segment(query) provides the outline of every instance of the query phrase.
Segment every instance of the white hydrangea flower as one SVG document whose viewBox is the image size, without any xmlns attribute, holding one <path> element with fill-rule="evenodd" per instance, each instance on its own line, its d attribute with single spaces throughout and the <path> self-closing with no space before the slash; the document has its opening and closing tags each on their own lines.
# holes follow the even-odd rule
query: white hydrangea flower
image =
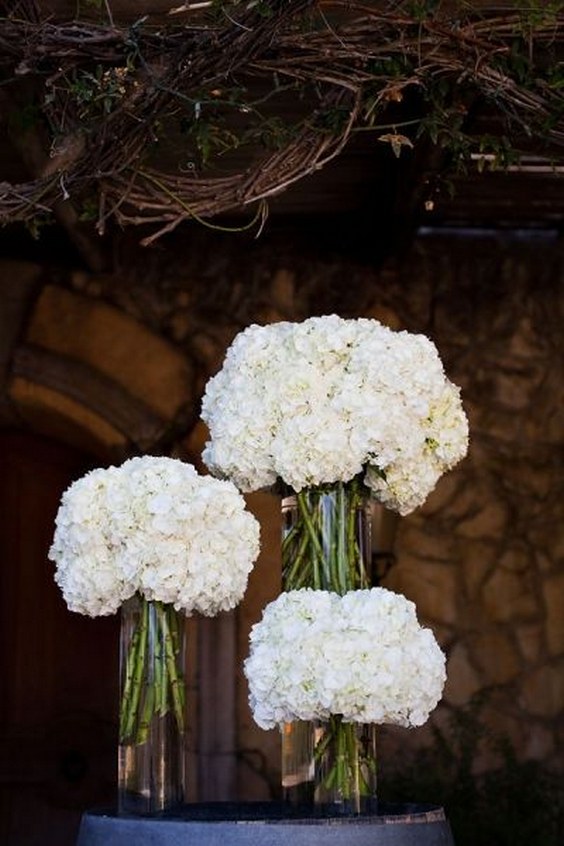
<svg viewBox="0 0 564 846">
<path fill-rule="evenodd" d="M 56 530 L 49 556 L 56 564 L 55 578 L 70 609 L 91 616 L 111 614 L 128 598 L 138 591 L 148 599 L 170 603 L 187 614 L 196 611 L 209 616 L 236 606 L 246 590 L 248 575 L 259 552 L 259 525 L 246 509 L 244 499 L 232 483 L 198 475 L 191 465 L 172 458 L 144 456 L 128 460 L 120 466 L 94 470 L 70 486 L 63 496 L 56 520 Z"/>
<path fill-rule="evenodd" d="M 56 519 L 56 532 L 48 555 L 57 565 L 55 578 L 70 609 L 91 616 L 105 615 L 115 613 L 122 603 L 136 591 L 117 564 L 120 542 L 108 517 L 112 513 L 115 496 L 117 467 L 105 469 L 95 469 L 71 485 L 63 495 Z"/>
<path fill-rule="evenodd" d="M 405 515 L 423 503 L 441 475 L 467 454 L 468 426 L 458 390 L 446 377 L 435 345 L 426 336 L 394 331 L 371 319 L 346 320 L 335 315 L 311 318 L 300 323 L 283 322 L 266 326 L 253 325 L 239 334 L 227 352 L 222 370 L 207 383 L 201 413 L 211 433 L 202 457 L 214 475 L 233 480 L 243 492 L 268 487 L 280 479 L 298 491 L 305 487 L 350 480 L 362 472 L 374 498 Z"/>
<path fill-rule="evenodd" d="M 327 719 L 338 714 L 347 722 L 396 724 L 408 727 L 423 724 L 440 699 L 446 678 L 445 657 L 430 630 L 421 627 L 417 621 L 415 605 L 403 596 L 382 588 L 354 591 L 341 596 L 336 593 L 306 589 L 283 593 L 266 607 L 261 621 L 253 626 L 250 636 L 250 653 L 243 667 L 249 683 L 251 709 L 258 725 L 266 729 L 295 720 Z"/>
</svg>

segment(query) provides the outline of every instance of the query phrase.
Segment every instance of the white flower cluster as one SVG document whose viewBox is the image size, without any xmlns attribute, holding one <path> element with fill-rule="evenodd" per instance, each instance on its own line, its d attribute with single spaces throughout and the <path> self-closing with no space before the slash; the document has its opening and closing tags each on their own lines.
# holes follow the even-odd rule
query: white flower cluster
<svg viewBox="0 0 564 846">
<path fill-rule="evenodd" d="M 250 634 L 251 649 L 244 668 L 249 683 L 251 707 L 257 724 L 266 729 L 295 720 L 327 719 L 333 714 L 340 714 L 345 722 L 384 723 L 412 726 L 422 725 L 441 697 L 445 679 L 445 657 L 430 630 L 422 628 L 417 621 L 414 604 L 404 597 L 382 588 L 354 591 L 341 596 L 335 593 L 308 589 L 283 593 L 266 607 L 261 621 L 254 626 Z"/>
<path fill-rule="evenodd" d="M 232 483 L 198 475 L 191 465 L 172 458 L 145 456 L 130 459 L 120 466 L 93 470 L 71 485 L 63 495 L 56 520 L 56 530 L 49 557 L 57 564 L 55 578 L 70 609 L 91 616 L 113 614 L 126 599 L 138 591 L 148 599 L 170 603 L 187 614 L 196 611 L 209 616 L 234 607 L 244 595 L 249 574 L 259 550 L 259 526 L 254 517 L 246 511 L 244 499 Z"/>
<path fill-rule="evenodd" d="M 201 414 L 212 436 L 203 453 L 205 463 L 216 476 L 232 479 L 243 492 L 270 486 L 279 478 L 298 491 L 305 487 L 350 480 L 362 472 L 376 499 L 404 515 L 423 503 L 444 471 L 455 465 L 468 451 L 468 426 L 457 387 L 446 378 L 436 347 L 426 336 L 394 331 L 371 319 L 347 320 L 331 314 L 297 323 L 283 322 L 266 326 L 251 326 L 237 336 L 227 353 L 222 370 L 207 383 Z"/>
</svg>

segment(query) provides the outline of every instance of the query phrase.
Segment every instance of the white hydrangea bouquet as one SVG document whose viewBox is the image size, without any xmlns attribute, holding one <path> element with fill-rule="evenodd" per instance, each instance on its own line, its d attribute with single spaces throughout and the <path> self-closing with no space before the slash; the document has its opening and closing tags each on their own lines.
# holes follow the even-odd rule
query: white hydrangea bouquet
<svg viewBox="0 0 564 846">
<path fill-rule="evenodd" d="M 362 499 L 367 496 L 404 516 L 423 503 L 441 476 L 467 453 L 468 425 L 457 387 L 446 378 L 435 344 L 423 335 L 394 331 L 372 319 L 345 319 L 332 315 L 307 319 L 301 323 L 283 322 L 266 326 L 251 326 L 238 335 L 227 352 L 222 370 L 207 383 L 201 412 L 211 434 L 202 457 L 214 475 L 232 480 L 244 492 L 284 483 L 296 492 L 296 514 L 283 543 L 283 572 L 286 588 L 309 586 L 342 591 L 371 586 L 353 530 Z M 333 521 L 334 533 L 329 539 L 324 535 L 327 519 L 323 511 L 328 494 L 332 499 L 331 507 L 340 518 Z"/>
<path fill-rule="evenodd" d="M 249 685 L 251 707 L 255 721 L 266 730 L 293 720 L 326 720 L 338 714 L 344 723 L 394 724 L 407 727 L 421 726 L 440 700 L 445 680 L 445 658 L 430 629 L 421 627 L 417 620 L 414 602 L 385 588 L 379 587 L 340 595 L 333 592 L 305 589 L 283 593 L 265 608 L 261 621 L 253 626 L 250 637 L 250 654 L 244 666 Z"/>
<path fill-rule="evenodd" d="M 134 597 L 141 603 L 122 662 L 122 682 L 120 720 L 120 745 L 146 743 L 153 718 L 173 713 L 179 733 L 184 731 L 185 686 L 179 657 L 182 619 L 195 611 L 208 616 L 236 607 L 245 592 L 249 573 L 259 552 L 259 525 L 246 509 L 243 497 L 232 483 L 199 475 L 191 465 L 173 458 L 145 456 L 130 459 L 120 466 L 93 470 L 71 485 L 64 494 L 57 514 L 55 536 L 49 555 L 56 564 L 55 579 L 70 610 L 93 616 L 112 614 Z"/>
<path fill-rule="evenodd" d="M 253 325 L 237 335 L 227 354 L 221 371 L 207 383 L 201 414 L 212 435 L 202 456 L 213 474 L 233 480 L 243 492 L 271 486 L 280 479 L 297 491 L 322 484 L 348 481 L 360 475 L 377 500 L 404 515 L 423 503 L 441 475 L 466 455 L 469 431 L 457 387 L 446 378 L 436 347 L 423 335 L 394 331 L 372 319 L 349 320 L 334 315 L 310 318 L 301 323 L 283 322 L 266 326 Z"/>
<path fill-rule="evenodd" d="M 321 768 L 323 756 L 332 749 L 334 757 L 328 762 L 323 778 L 314 779 L 319 787 L 336 787 L 341 800 L 346 802 L 356 790 L 359 798 L 370 793 L 370 782 L 377 766 L 368 748 L 360 751 L 355 731 L 359 724 L 395 724 L 408 727 L 423 725 L 441 697 L 445 679 L 445 658 L 431 631 L 418 625 L 414 603 L 382 587 L 339 594 L 333 592 L 305 589 L 283 593 L 266 607 L 261 621 L 253 627 L 250 637 L 250 654 L 243 667 L 249 683 L 251 709 L 258 725 L 267 729 L 294 721 L 324 721 L 325 731 L 317 733 L 313 756 L 314 767 Z"/>
<path fill-rule="evenodd" d="M 130 459 L 118 467 L 95 469 L 71 485 L 63 495 L 56 519 L 56 531 L 49 555 L 56 564 L 55 579 L 70 610 L 93 616 L 113 614 L 130 597 L 138 592 L 147 599 L 171 604 L 188 615 L 195 611 L 208 616 L 234 608 L 240 601 L 246 589 L 248 577 L 259 550 L 259 529 L 257 521 L 245 508 L 244 499 L 232 483 L 201 475 L 189 464 L 173 458 L 144 456 Z"/>
</svg>

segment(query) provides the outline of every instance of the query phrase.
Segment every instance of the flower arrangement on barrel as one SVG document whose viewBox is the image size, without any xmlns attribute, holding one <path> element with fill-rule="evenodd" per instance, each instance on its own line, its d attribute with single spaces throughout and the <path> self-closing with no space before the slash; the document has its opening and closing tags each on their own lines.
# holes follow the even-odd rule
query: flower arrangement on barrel
<svg viewBox="0 0 564 846">
<path fill-rule="evenodd" d="M 56 578 L 70 609 L 93 616 L 122 611 L 119 795 L 121 813 L 154 813 L 183 802 L 182 755 L 185 733 L 183 617 L 194 612 L 213 615 L 236 606 L 245 592 L 248 576 L 259 549 L 259 524 L 245 508 L 243 493 L 268 487 L 282 495 L 282 592 L 251 630 L 250 653 L 244 665 L 255 722 L 263 728 L 279 727 L 282 735 L 282 783 L 286 800 L 329 815 L 375 813 L 377 805 L 375 726 L 386 722 L 410 727 L 422 724 L 440 699 L 445 679 L 445 659 L 431 631 L 420 626 L 412 601 L 374 584 L 370 545 L 371 508 L 375 502 L 404 516 L 423 503 L 441 476 L 466 454 L 469 430 L 458 388 L 446 378 L 436 347 L 426 336 L 394 331 L 371 319 L 348 320 L 333 315 L 249 328 L 237 335 L 219 372 L 206 384 L 201 413 L 211 435 L 202 455 L 212 476 L 199 476 L 192 466 L 178 460 L 145 456 L 87 474 L 63 495 L 50 557 L 57 563 Z"/>
<path fill-rule="evenodd" d="M 286 769 L 286 778 L 300 778 L 300 767 L 311 768 L 310 781 L 318 774 L 316 800 L 319 806 L 348 813 L 377 812 L 376 746 L 374 726 L 382 723 L 395 724 L 408 727 L 421 725 L 440 699 L 445 679 L 445 658 L 430 630 L 420 627 L 415 614 L 415 606 L 402 596 L 380 587 L 367 590 L 351 591 L 342 596 L 334 592 L 305 589 L 283 593 L 265 609 L 262 620 L 254 626 L 251 635 L 251 653 L 244 665 L 250 688 L 250 702 L 255 721 L 263 728 L 282 727 L 294 720 L 313 721 L 310 746 L 302 750 L 294 750 Z"/>
<path fill-rule="evenodd" d="M 222 369 L 207 383 L 201 414 L 211 433 L 202 457 L 213 474 L 232 480 L 243 492 L 273 486 L 283 493 L 282 584 L 285 591 L 307 588 L 345 594 L 371 588 L 370 509 L 374 501 L 405 516 L 423 503 L 442 475 L 467 454 L 468 424 L 457 387 L 446 376 L 436 347 L 426 336 L 393 330 L 372 319 L 346 319 L 329 314 L 298 323 L 282 322 L 266 326 L 251 326 L 238 335 L 227 352 Z M 306 685 L 324 706 L 302 710 L 289 704 L 285 716 L 278 719 L 282 730 L 282 780 L 286 798 L 297 804 L 317 805 L 333 813 L 356 813 L 374 808 L 376 800 L 375 753 L 373 740 L 367 767 L 366 743 L 347 728 L 347 723 L 368 723 L 369 708 L 357 719 L 368 692 L 359 681 L 355 713 L 343 714 L 337 697 L 329 707 L 316 675 Z M 261 698 L 258 666 L 266 673 L 265 665 L 252 655 L 247 666 L 258 724 L 270 697 L 275 701 L 277 684 L 299 677 L 294 650 L 289 642 L 285 659 L 277 665 L 281 674 Z M 342 636 L 360 646 L 356 634 L 366 626 L 366 614 L 380 614 L 381 593 L 359 605 L 342 604 L 351 614 Z M 365 631 L 366 649 L 374 651 L 371 671 L 378 677 L 378 661 L 383 660 L 389 681 L 402 676 L 397 650 L 372 641 Z M 320 672 L 336 678 L 346 670 L 332 666 L 330 647 L 319 649 Z M 413 683 L 430 658 L 420 653 L 413 656 Z M 346 767 L 326 769 L 323 758 L 343 761 L 342 749 L 346 749 Z M 372 689 L 374 713 L 387 700 L 384 687 L 381 702 Z M 385 708 L 375 722 L 398 722 Z M 317 719 L 329 718 L 332 729 L 320 730 Z M 370 780 L 357 778 L 362 771 L 373 773 Z M 262 627 L 251 637 L 262 642 Z M 299 630 L 299 620 L 287 623 Z M 434 687 L 435 705 L 441 693 Z"/>
<path fill-rule="evenodd" d="M 246 509 L 244 499 L 232 483 L 199 475 L 191 465 L 173 458 L 145 456 L 128 460 L 120 466 L 95 469 L 71 485 L 64 495 L 57 515 L 55 536 L 49 555 L 57 564 L 55 577 L 70 610 L 93 616 L 112 614 L 121 606 L 119 751 L 118 774 L 118 808 L 121 813 L 154 813 L 180 805 L 185 798 L 185 617 L 195 612 L 209 617 L 233 608 L 242 600 L 250 571 L 259 552 L 259 525 Z"/>
</svg>

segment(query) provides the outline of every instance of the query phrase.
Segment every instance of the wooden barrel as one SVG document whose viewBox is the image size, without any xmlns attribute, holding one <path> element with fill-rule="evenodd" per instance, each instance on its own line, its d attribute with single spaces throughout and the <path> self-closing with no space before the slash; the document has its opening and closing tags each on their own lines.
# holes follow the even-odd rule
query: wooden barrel
<svg viewBox="0 0 564 846">
<path fill-rule="evenodd" d="M 455 846 L 450 826 L 441 807 L 429 805 L 383 805 L 379 814 L 359 817 L 347 817 L 301 816 L 273 803 L 207 803 L 188 806 L 181 813 L 158 818 L 119 817 L 108 813 L 85 813 L 82 819 L 77 846 L 209 846 Z"/>
</svg>

